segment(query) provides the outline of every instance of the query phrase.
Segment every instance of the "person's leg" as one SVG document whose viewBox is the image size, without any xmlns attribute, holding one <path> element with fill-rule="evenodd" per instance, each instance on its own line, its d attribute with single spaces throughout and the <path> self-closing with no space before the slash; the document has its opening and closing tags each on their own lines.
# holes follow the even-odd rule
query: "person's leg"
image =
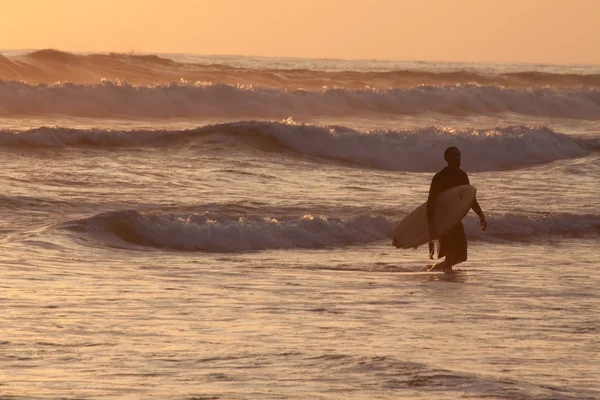
<svg viewBox="0 0 600 400">
<path fill-rule="evenodd" d="M 453 266 L 457 264 L 458 263 L 456 257 L 454 248 L 451 248 L 447 250 L 445 259 L 444 260 L 442 269 L 445 271 L 451 271 L 453 270 Z"/>
<path fill-rule="evenodd" d="M 454 266 L 467 260 L 467 246 L 466 237 L 462 223 L 459 222 L 456 226 L 451 229 L 444 237 L 445 251 L 445 257 L 443 269 L 446 271 L 452 271 Z"/>
</svg>

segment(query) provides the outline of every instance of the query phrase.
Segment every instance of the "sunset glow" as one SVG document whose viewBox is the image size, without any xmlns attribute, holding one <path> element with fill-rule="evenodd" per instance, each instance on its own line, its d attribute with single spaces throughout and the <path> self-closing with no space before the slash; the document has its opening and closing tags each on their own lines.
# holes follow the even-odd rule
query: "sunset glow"
<svg viewBox="0 0 600 400">
<path fill-rule="evenodd" d="M 43 0 L 24 0 L 16 2 L 3 1 L 0 5 L 0 49 L 34 49 L 53 48 L 65 51 L 127 52 L 221 54 L 331 58 L 367 58 L 409 60 L 481 61 L 551 63 L 600 63 L 600 54 L 597 50 L 600 27 L 597 20 L 600 15 L 600 2 L 589 0 L 566 1 L 462 0 L 453 1 L 431 0 L 376 0 L 371 2 L 354 0 L 222 0 L 218 1 L 172 0 L 102 0 L 61 0 L 50 2 Z"/>
</svg>

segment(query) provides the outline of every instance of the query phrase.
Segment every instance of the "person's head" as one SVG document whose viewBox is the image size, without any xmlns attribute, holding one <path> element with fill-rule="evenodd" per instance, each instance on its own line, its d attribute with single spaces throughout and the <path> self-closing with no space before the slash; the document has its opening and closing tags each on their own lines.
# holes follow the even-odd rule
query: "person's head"
<svg viewBox="0 0 600 400">
<path fill-rule="evenodd" d="M 461 161 L 461 154 L 458 148 L 456 147 L 450 147 L 445 150 L 444 154 L 444 158 L 447 163 L 449 167 L 453 167 L 457 168 L 460 167 Z"/>
</svg>

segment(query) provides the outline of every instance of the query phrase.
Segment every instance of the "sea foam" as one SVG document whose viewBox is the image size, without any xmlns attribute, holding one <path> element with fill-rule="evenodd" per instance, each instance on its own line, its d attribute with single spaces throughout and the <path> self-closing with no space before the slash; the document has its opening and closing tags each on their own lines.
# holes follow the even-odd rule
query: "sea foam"
<svg viewBox="0 0 600 400">
<path fill-rule="evenodd" d="M 252 117 L 271 118 L 324 116 L 401 115 L 436 113 L 456 116 L 471 115 L 489 115 L 507 112 L 534 116 L 576 118 L 593 120 L 600 119 L 600 90 L 592 88 L 533 88 L 517 89 L 491 85 L 464 84 L 439 86 L 429 85 L 393 89 L 371 88 L 355 89 L 326 87 L 312 90 L 271 88 L 263 86 L 200 82 L 179 82 L 163 85 L 134 86 L 125 82 L 106 80 L 97 85 L 65 83 L 32 85 L 16 81 L 0 81 L 0 116 L 56 114 L 81 117 L 114 118 L 229 117 Z"/>
<path fill-rule="evenodd" d="M 357 89 L 367 87 L 390 88 L 406 88 L 422 84 L 433 85 L 454 85 L 464 83 L 472 83 L 482 85 L 498 85 L 509 88 L 562 87 L 600 87 L 600 75 L 597 68 L 586 66 L 527 65 L 403 62 L 375 60 L 331 60 L 291 59 L 237 56 L 233 57 L 187 55 L 183 57 L 151 54 L 77 54 L 48 49 L 15 56 L 0 56 L 0 79 L 25 81 L 29 83 L 49 83 L 70 81 L 76 83 L 97 84 L 102 78 L 128 81 L 134 85 L 164 84 L 182 79 L 193 82 L 200 81 L 219 82 L 229 84 L 257 84 L 270 87 L 319 89 L 324 86 Z"/>
<path fill-rule="evenodd" d="M 402 215 L 395 219 L 373 214 L 363 214 L 341 218 L 310 214 L 280 218 L 257 215 L 239 215 L 214 212 L 203 212 L 190 214 L 141 212 L 129 210 L 100 214 L 90 218 L 71 222 L 63 226 L 79 235 L 83 232 L 111 245 L 151 247 L 194 251 L 227 252 L 274 249 L 338 247 L 390 240 L 390 234 Z M 467 235 L 470 239 L 530 242 L 563 236 L 600 236 L 600 215 L 551 214 L 544 216 L 532 216 L 516 214 L 503 214 L 488 216 L 488 229 L 486 233 L 480 232 L 476 217 L 467 217 L 464 221 Z"/>
<path fill-rule="evenodd" d="M 269 151 L 292 152 L 375 169 L 416 172 L 432 172 L 444 166 L 439 156 L 448 146 L 458 146 L 464 155 L 463 166 L 467 171 L 488 171 L 512 169 L 550 162 L 562 159 L 581 157 L 598 148 L 599 140 L 589 136 L 583 138 L 559 133 L 545 127 L 514 126 L 492 129 L 454 129 L 446 127 L 428 127 L 404 130 L 357 130 L 342 126 L 325 126 L 295 123 L 292 119 L 279 122 L 257 121 L 244 121 L 210 125 L 188 130 L 129 130 L 76 129 L 55 127 L 43 127 L 22 131 L 0 130 L 0 146 L 11 147 L 49 147 L 56 148 L 76 146 L 94 147 L 98 149 L 131 146 L 166 146 L 200 140 L 196 147 L 198 151 L 203 151 L 203 139 L 216 135 L 226 135 L 259 148 L 264 145 L 265 139 L 269 140 Z"/>
</svg>

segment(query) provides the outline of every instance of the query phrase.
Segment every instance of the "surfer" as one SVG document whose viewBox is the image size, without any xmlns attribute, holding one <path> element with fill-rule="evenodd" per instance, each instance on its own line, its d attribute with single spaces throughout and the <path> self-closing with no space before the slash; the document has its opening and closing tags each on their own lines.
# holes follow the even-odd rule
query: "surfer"
<svg viewBox="0 0 600 400">
<path fill-rule="evenodd" d="M 435 208 L 434 206 L 438 195 L 447 190 L 458 186 L 470 184 L 467 174 L 460 168 L 461 158 L 461 154 L 458 148 L 454 147 L 449 147 L 444 151 L 444 156 L 447 166 L 433 177 L 430 188 L 427 204 L 427 217 L 429 233 L 430 238 L 434 236 L 434 224 L 433 226 Z M 459 221 L 452 229 L 439 238 L 438 258 L 446 257 L 442 263 L 440 268 L 446 271 L 451 271 L 453 266 L 459 263 L 467 260 L 467 241 L 462 222 Z M 487 222 L 479 204 L 475 198 L 471 207 L 479 217 L 482 231 L 487 230 Z M 430 244 L 430 256 L 434 255 L 431 241 Z M 435 268 L 440 267 L 440 265 L 434 265 Z"/>
</svg>

